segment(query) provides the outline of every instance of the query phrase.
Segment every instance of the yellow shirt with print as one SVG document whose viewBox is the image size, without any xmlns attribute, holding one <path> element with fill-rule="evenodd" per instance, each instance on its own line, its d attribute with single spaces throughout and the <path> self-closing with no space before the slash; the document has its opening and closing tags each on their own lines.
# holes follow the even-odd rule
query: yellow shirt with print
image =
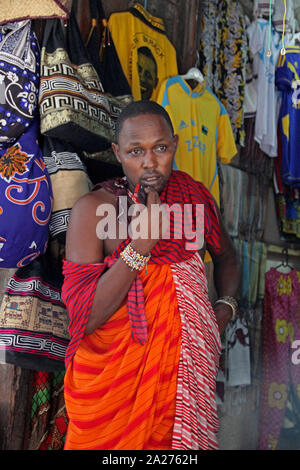
<svg viewBox="0 0 300 470">
<path fill-rule="evenodd" d="M 229 163 L 237 151 L 229 117 L 223 105 L 204 83 L 199 83 L 196 88 L 192 90 L 186 81 L 179 76 L 175 76 L 164 81 L 159 92 L 157 102 L 165 108 L 171 118 L 175 133 L 179 135 L 179 141 L 174 163 L 174 168 L 185 172 L 192 176 L 195 180 L 200 181 L 205 185 L 215 199 L 218 205 L 220 203 L 218 171 L 217 166 L 217 156 L 223 164 Z"/>
<path fill-rule="evenodd" d="M 146 99 L 150 99 L 156 101 L 157 95 L 163 80 L 178 73 L 176 51 L 174 47 L 167 37 L 164 24 L 162 19 L 151 15 L 139 4 L 135 4 L 134 7 L 127 11 L 112 13 L 109 18 L 108 25 L 123 71 L 127 79 L 135 100 Z"/>
</svg>

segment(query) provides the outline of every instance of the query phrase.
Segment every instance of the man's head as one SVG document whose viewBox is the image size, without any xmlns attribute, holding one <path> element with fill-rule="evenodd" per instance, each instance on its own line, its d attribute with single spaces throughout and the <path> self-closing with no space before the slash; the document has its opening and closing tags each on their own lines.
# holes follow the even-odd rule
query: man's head
<svg viewBox="0 0 300 470">
<path fill-rule="evenodd" d="M 153 91 L 156 87 L 158 82 L 157 69 L 157 65 L 154 57 L 150 49 L 144 46 L 138 49 L 138 59 L 137 64 L 140 83 L 141 93 L 142 100 L 146 100 L 151 98 Z"/>
<path fill-rule="evenodd" d="M 116 129 L 115 141 L 112 145 L 116 157 L 121 164 L 132 190 L 139 183 L 146 189 L 147 187 L 155 189 L 159 193 L 160 193 L 170 177 L 173 165 L 173 159 L 177 148 L 178 136 L 174 134 L 172 123 L 168 114 L 161 106 L 154 102 L 150 101 L 137 101 L 132 103 L 124 109 L 118 119 Z"/>
</svg>

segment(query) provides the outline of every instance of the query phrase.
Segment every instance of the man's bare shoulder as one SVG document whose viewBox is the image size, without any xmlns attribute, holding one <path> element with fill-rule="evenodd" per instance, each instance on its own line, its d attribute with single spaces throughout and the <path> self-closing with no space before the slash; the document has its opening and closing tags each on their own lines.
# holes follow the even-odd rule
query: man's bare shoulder
<svg viewBox="0 0 300 470">
<path fill-rule="evenodd" d="M 111 204 L 115 205 L 115 195 L 102 188 L 90 192 L 82 196 L 77 200 L 72 209 L 72 214 L 73 216 L 79 213 L 85 215 L 89 214 L 89 216 L 92 212 L 95 216 L 97 207 L 102 204 Z"/>
</svg>

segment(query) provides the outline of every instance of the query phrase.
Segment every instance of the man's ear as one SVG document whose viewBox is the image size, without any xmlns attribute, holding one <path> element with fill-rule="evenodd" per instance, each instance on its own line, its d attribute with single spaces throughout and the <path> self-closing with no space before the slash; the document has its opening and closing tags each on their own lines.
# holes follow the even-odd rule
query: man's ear
<svg viewBox="0 0 300 470">
<path fill-rule="evenodd" d="M 120 157 L 119 154 L 119 145 L 116 143 L 112 142 L 111 147 L 112 145 L 112 148 L 117 160 L 118 160 L 119 163 L 121 163 Z"/>
<path fill-rule="evenodd" d="M 179 138 L 179 137 L 176 133 L 173 138 L 174 149 L 174 153 L 176 152 L 178 144 Z"/>
</svg>

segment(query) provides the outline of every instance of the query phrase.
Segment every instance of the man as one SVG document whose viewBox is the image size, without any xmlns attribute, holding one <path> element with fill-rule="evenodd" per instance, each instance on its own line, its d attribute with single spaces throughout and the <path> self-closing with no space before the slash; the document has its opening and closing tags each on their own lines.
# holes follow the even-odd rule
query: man
<svg viewBox="0 0 300 470">
<path fill-rule="evenodd" d="M 69 312 L 71 341 L 66 354 L 65 401 L 70 420 L 65 449 L 149 450 L 154 449 L 217 449 L 216 435 L 218 424 L 215 394 L 215 382 L 220 351 L 220 335 L 232 317 L 235 307 L 233 298 L 239 283 L 238 263 L 230 240 L 222 224 L 215 204 L 206 188 L 183 172 L 171 170 L 178 139 L 174 132 L 168 115 L 162 107 L 151 101 L 132 102 L 120 115 L 113 147 L 116 157 L 122 165 L 126 178 L 106 183 L 78 201 L 73 208 L 68 229 L 64 267 L 65 281 L 62 294 Z M 117 235 L 103 239 L 97 236 L 99 224 L 105 218 L 102 208 L 117 207 L 122 195 L 133 209 L 139 183 L 144 189 L 143 228 L 155 229 L 156 237 L 118 236 L 125 227 L 120 223 Z M 164 215 L 151 220 L 151 208 L 162 203 L 169 205 L 177 204 L 178 211 L 204 203 L 204 245 L 200 250 L 195 243 L 190 250 L 185 235 L 179 237 L 175 217 L 171 225 L 171 237 L 164 239 Z M 213 310 L 209 300 L 203 258 L 207 248 L 214 262 L 216 288 L 220 299 Z M 128 210 L 130 224 L 137 219 L 137 214 Z M 119 221 L 126 208 L 120 206 L 116 217 Z M 197 219 L 193 211 L 193 223 Z"/>
<path fill-rule="evenodd" d="M 138 48 L 138 60 L 137 64 L 141 90 L 141 94 L 142 100 L 146 100 L 151 98 L 153 91 L 156 87 L 158 83 L 157 69 L 157 65 L 154 57 L 150 49 L 146 46 Z"/>
</svg>

